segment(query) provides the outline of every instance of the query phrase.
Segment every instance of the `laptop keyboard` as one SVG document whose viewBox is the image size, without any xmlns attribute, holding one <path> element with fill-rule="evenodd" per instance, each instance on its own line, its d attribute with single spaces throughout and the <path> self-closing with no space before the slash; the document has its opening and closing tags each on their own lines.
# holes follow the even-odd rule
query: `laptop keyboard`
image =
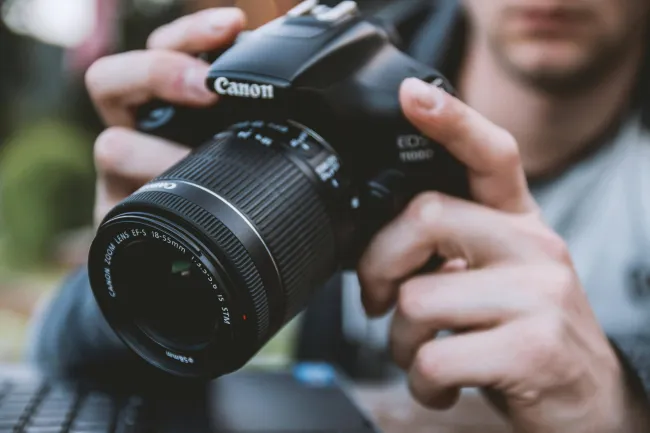
<svg viewBox="0 0 650 433">
<path fill-rule="evenodd" d="M 95 391 L 84 391 L 76 387 L 57 384 L 53 385 L 40 381 L 13 381 L 0 379 L 0 433 L 142 433 L 146 431 L 143 399 L 137 396 L 119 398 Z"/>
</svg>

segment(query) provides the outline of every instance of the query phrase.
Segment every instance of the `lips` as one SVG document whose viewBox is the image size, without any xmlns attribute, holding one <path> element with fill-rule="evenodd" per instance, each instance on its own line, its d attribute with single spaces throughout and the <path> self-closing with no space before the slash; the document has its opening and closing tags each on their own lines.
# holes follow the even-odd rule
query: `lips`
<svg viewBox="0 0 650 433">
<path fill-rule="evenodd" d="M 512 8 L 509 12 L 510 17 L 515 19 L 515 22 L 524 25 L 527 29 L 553 32 L 562 31 L 568 31 L 575 28 L 579 25 L 589 21 L 590 15 L 590 11 L 583 8 L 573 7 L 569 7 L 561 5 L 551 5 L 547 6 L 529 6 Z"/>
</svg>

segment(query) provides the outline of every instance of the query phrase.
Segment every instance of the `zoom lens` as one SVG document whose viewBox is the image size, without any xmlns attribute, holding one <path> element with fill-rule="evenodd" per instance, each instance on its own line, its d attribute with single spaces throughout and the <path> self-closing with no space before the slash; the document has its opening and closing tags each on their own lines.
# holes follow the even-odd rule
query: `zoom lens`
<svg viewBox="0 0 650 433">
<path fill-rule="evenodd" d="M 221 133 L 164 174 L 142 188 L 111 211 L 99 229 L 90 251 L 89 270 L 94 294 L 108 322 L 127 345 L 151 364 L 175 375 L 199 378 L 212 378 L 241 368 L 275 333 L 304 307 L 315 289 L 321 286 L 336 272 L 339 262 L 339 247 L 351 217 L 344 210 L 351 200 L 349 181 L 342 171 L 339 157 L 323 139 L 308 129 L 292 122 L 278 123 L 257 121 L 240 123 Z"/>
</svg>

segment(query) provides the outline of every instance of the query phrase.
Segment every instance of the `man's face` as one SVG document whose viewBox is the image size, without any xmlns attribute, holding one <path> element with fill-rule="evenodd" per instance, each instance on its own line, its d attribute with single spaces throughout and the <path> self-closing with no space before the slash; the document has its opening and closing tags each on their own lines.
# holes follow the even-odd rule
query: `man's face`
<svg viewBox="0 0 650 433">
<path fill-rule="evenodd" d="M 510 71 L 531 83 L 548 91 L 569 91 L 589 84 L 600 78 L 633 49 L 633 43 L 639 40 L 646 26 L 650 0 L 463 0 L 465 4 L 476 37 L 487 42 L 500 63 Z"/>
</svg>

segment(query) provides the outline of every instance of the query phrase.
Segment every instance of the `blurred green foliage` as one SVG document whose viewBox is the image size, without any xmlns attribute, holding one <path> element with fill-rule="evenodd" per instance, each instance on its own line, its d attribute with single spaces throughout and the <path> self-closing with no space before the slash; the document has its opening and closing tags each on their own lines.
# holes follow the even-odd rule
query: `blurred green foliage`
<svg viewBox="0 0 650 433">
<path fill-rule="evenodd" d="M 43 265 L 51 260 L 56 240 L 69 230 L 92 224 L 92 207 L 94 199 L 94 167 L 92 157 L 93 138 L 83 130 L 71 124 L 58 120 L 48 119 L 17 129 L 0 150 L 0 235 L 3 261 L 14 268 L 29 268 Z"/>
</svg>

